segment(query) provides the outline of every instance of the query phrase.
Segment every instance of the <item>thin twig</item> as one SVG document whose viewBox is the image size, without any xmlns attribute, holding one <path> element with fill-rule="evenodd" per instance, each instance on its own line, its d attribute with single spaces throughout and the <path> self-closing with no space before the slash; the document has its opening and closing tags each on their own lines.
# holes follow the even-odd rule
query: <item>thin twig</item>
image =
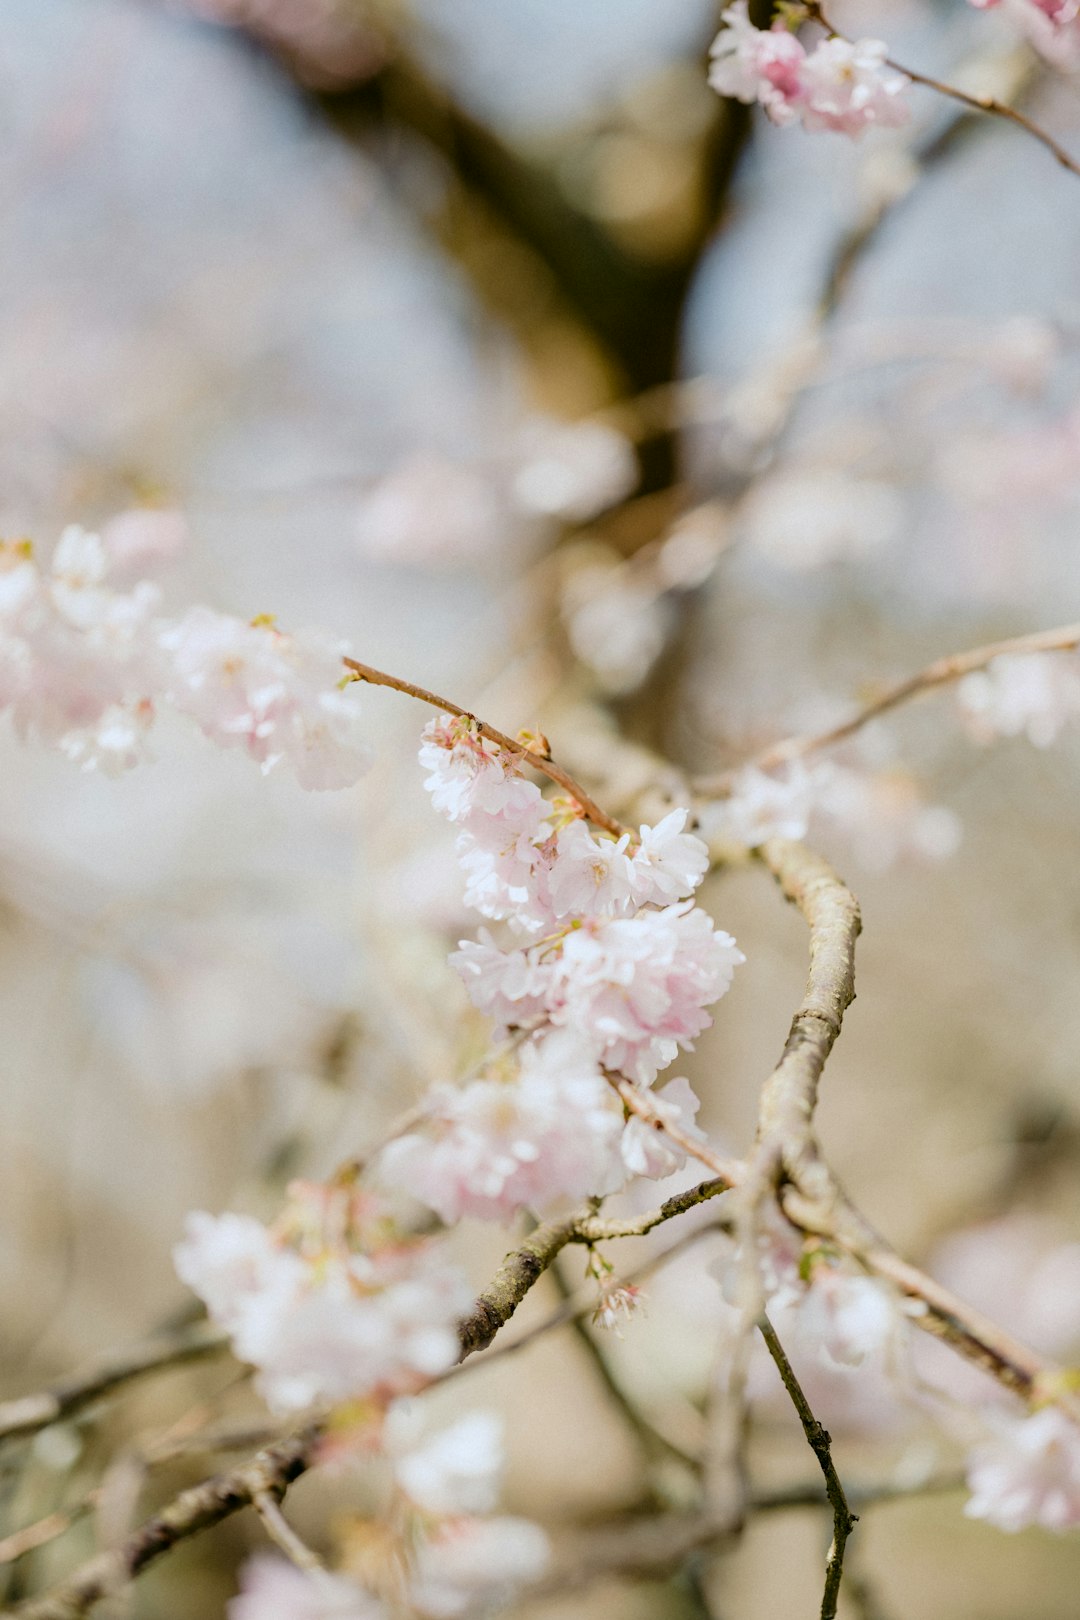
<svg viewBox="0 0 1080 1620">
<path fill-rule="evenodd" d="M 204 1321 L 182 1329 L 170 1337 L 154 1339 L 103 1359 L 85 1373 L 63 1380 L 47 1390 L 0 1404 L 0 1442 L 30 1434 L 69 1417 L 123 1385 L 150 1374 L 218 1353 L 228 1346 L 227 1336 Z"/>
<path fill-rule="evenodd" d="M 560 767 L 547 753 L 508 736 L 450 700 L 412 683 L 373 668 L 348 656 L 343 662 L 357 680 L 398 691 L 474 724 L 480 734 L 515 757 L 519 757 L 561 787 L 575 800 L 585 816 L 595 824 L 618 837 L 630 830 L 604 811 L 571 775 Z"/>
<path fill-rule="evenodd" d="M 1075 651 L 1080 645 L 1080 622 L 993 642 L 938 659 L 912 675 L 888 687 L 846 721 L 821 732 L 789 737 L 770 746 L 743 764 L 767 771 L 795 759 L 826 750 L 847 740 L 880 716 L 923 694 L 981 670 L 1000 657 Z M 695 790 L 701 794 L 722 793 L 730 789 L 735 770 L 728 770 L 717 775 L 694 781 Z"/>
<path fill-rule="evenodd" d="M 259 1491 L 252 1497 L 252 1504 L 271 1538 L 295 1565 L 307 1571 L 320 1570 L 324 1567 L 319 1557 L 303 1540 L 288 1522 L 281 1510 L 277 1494 L 272 1491 Z"/>
<path fill-rule="evenodd" d="M 1044 146 L 1061 166 L 1073 174 L 1080 176 L 1080 165 L 1054 137 L 1024 114 L 993 97 L 969 93 L 957 87 L 912 69 L 891 58 L 886 58 L 886 65 L 913 82 L 927 88 L 964 106 L 970 110 L 998 117 L 1017 126 Z M 828 20 L 818 0 L 806 0 L 806 10 L 808 17 L 823 26 L 831 37 L 841 39 L 845 38 Z"/>
<path fill-rule="evenodd" d="M 762 1313 L 759 1328 L 799 1418 L 808 1442 L 817 1459 L 825 1481 L 826 1494 L 833 1511 L 833 1538 L 827 1559 L 825 1585 L 821 1607 L 821 1620 L 835 1620 L 842 1576 L 845 1546 L 859 1516 L 852 1512 L 832 1459 L 830 1435 L 815 1417 L 768 1316 Z"/>
</svg>

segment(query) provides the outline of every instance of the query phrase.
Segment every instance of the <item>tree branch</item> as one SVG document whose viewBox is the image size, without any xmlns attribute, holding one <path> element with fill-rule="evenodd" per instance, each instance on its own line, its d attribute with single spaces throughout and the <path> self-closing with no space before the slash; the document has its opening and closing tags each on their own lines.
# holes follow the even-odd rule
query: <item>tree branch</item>
<svg viewBox="0 0 1080 1620">
<path fill-rule="evenodd" d="M 514 757 L 519 758 L 560 786 L 575 800 L 586 817 L 618 838 L 629 830 L 602 809 L 571 775 L 560 767 L 547 753 L 508 736 L 448 699 L 407 681 L 385 673 L 348 656 L 342 660 L 355 679 L 369 684 L 391 688 L 474 724 L 481 734 Z"/>
<path fill-rule="evenodd" d="M 825 1481 L 826 1493 L 833 1510 L 833 1539 L 827 1559 L 825 1585 L 821 1607 L 821 1620 L 835 1620 L 842 1577 L 845 1546 L 859 1516 L 852 1512 L 832 1459 L 830 1435 L 815 1417 L 768 1316 L 762 1313 L 759 1328 L 797 1413 L 809 1444 L 817 1459 Z"/>
</svg>

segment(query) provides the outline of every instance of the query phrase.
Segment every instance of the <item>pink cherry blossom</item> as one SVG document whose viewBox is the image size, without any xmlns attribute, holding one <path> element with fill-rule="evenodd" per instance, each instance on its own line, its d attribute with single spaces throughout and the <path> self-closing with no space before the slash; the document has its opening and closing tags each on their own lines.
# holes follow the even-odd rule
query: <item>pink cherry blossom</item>
<svg viewBox="0 0 1080 1620">
<path fill-rule="evenodd" d="M 385 1620 L 386 1612 L 382 1604 L 347 1578 L 319 1570 L 305 1571 L 277 1556 L 261 1554 L 250 1559 L 242 1571 L 240 1593 L 227 1604 L 228 1620 Z"/>
<path fill-rule="evenodd" d="M 203 1298 L 213 1319 L 229 1332 L 237 1356 L 258 1368 L 257 1388 L 274 1410 L 287 1411 L 414 1387 L 452 1365 L 460 1352 L 456 1323 L 471 1302 L 471 1292 L 462 1274 L 430 1243 L 403 1240 L 374 1224 L 379 1240 L 366 1250 L 352 1243 L 312 1243 L 304 1238 L 306 1214 L 302 1203 L 296 1207 L 297 1226 L 290 1237 L 276 1237 L 251 1218 L 227 1214 L 216 1218 L 199 1212 L 189 1217 L 186 1236 L 174 1254 L 179 1275 Z"/>
<path fill-rule="evenodd" d="M 854 42 L 833 38 L 820 42 L 804 63 L 802 78 L 805 99 L 802 109 L 803 126 L 809 131 L 828 130 L 858 137 L 870 126 L 897 127 L 906 123 L 910 115 L 905 96 L 911 81 L 887 65 L 887 47 L 881 41 L 866 39 Z"/>
<path fill-rule="evenodd" d="M 641 826 L 638 846 L 633 853 L 630 864 L 630 890 L 637 904 L 667 905 L 688 897 L 704 878 L 709 866 L 708 848 L 701 838 L 685 831 L 688 812 L 680 807 L 672 811 L 653 827 Z"/>
<path fill-rule="evenodd" d="M 1080 1428 L 1059 1409 L 1048 1407 L 1022 1419 L 998 1417 L 995 1437 L 974 1450 L 967 1463 L 967 1478 L 972 1494 L 964 1510 L 968 1517 L 984 1519 L 1003 1531 L 1015 1532 L 1034 1524 L 1058 1532 L 1080 1526 Z"/>
<path fill-rule="evenodd" d="M 621 1152 L 624 1164 L 630 1173 L 656 1179 L 661 1179 L 681 1169 L 686 1162 L 686 1153 L 671 1138 L 653 1124 L 633 1114 L 627 1121 L 621 1143 Z M 686 1078 L 678 1077 L 668 1082 L 652 1099 L 654 1113 L 666 1124 L 676 1128 L 697 1141 L 705 1142 L 706 1136 L 694 1122 L 701 1104 Z"/>
<path fill-rule="evenodd" d="M 543 1575 L 550 1563 L 550 1545 L 544 1531 L 531 1521 L 509 1517 L 463 1518 L 445 1521 L 433 1534 L 419 1543 L 409 1595 L 412 1606 L 431 1620 L 456 1620 L 457 1616 L 501 1607 L 511 1599 L 516 1588 Z"/>
<path fill-rule="evenodd" d="M 382 1179 L 420 1198 L 451 1224 L 465 1215 L 505 1220 L 522 1208 L 541 1209 L 562 1196 L 574 1199 L 615 1190 L 626 1176 L 618 1153 L 623 1127 L 623 1110 L 586 1047 L 571 1033 L 557 1032 L 521 1050 L 519 1071 L 513 1078 L 478 1080 L 458 1090 L 446 1087 L 439 1092 L 434 1118 L 427 1129 L 390 1144 L 381 1156 Z"/>
<path fill-rule="evenodd" d="M 901 1298 L 888 1285 L 873 1278 L 828 1264 L 817 1264 L 794 1314 L 795 1330 L 800 1341 L 834 1363 L 853 1367 L 875 1354 L 888 1351 L 896 1342 L 904 1323 Z"/>
<path fill-rule="evenodd" d="M 644 910 L 632 917 L 589 924 L 568 934 L 553 964 L 548 1010 L 553 1023 L 588 1032 L 604 1065 L 646 1085 L 675 1057 L 680 1047 L 687 1049 L 712 1021 L 706 1009 L 729 989 L 736 966 L 745 960 L 730 935 L 716 929 L 708 916 L 686 901 L 656 911 Z"/>
<path fill-rule="evenodd" d="M 359 712 L 352 695 L 340 691 L 344 645 L 316 630 L 287 635 L 268 621 L 247 622 L 197 606 L 180 621 L 163 628 L 158 639 L 169 660 L 168 694 L 175 708 L 190 716 L 219 747 L 242 747 L 267 771 L 284 758 L 293 768 L 301 785 L 310 788 L 339 788 L 353 784 L 369 763 L 369 751 L 361 735 Z"/>
<path fill-rule="evenodd" d="M 767 31 L 758 29 L 750 22 L 746 0 L 738 0 L 721 14 L 722 28 L 710 49 L 709 83 L 719 94 L 733 97 L 745 103 L 760 102 L 774 123 L 786 124 L 796 120 L 804 97 L 803 74 L 807 53 L 794 35 L 779 22 Z"/>
<path fill-rule="evenodd" d="M 556 918 L 613 916 L 625 914 L 631 903 L 632 865 L 626 852 L 629 835 L 613 840 L 605 836 L 596 837 L 580 819 L 561 829 L 556 836 L 556 855 L 548 877 L 547 888 L 551 911 Z"/>
</svg>

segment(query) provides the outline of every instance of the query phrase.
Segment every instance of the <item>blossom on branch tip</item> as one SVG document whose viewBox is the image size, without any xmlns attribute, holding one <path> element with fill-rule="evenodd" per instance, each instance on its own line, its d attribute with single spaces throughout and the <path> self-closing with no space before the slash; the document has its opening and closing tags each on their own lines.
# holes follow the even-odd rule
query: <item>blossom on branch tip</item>
<svg viewBox="0 0 1080 1620">
<path fill-rule="evenodd" d="M 321 1570 L 303 1570 L 277 1556 L 261 1554 L 249 1559 L 242 1570 L 240 1593 L 227 1604 L 228 1620 L 386 1620 L 386 1611 L 383 1605 L 349 1579 Z"/>
<path fill-rule="evenodd" d="M 972 1494 L 963 1511 L 969 1517 L 983 1519 L 1000 1529 L 1011 1533 L 1035 1524 L 1057 1532 L 1080 1526 L 1080 1427 L 1056 1407 L 1047 1407 L 1027 1417 L 996 1420 L 996 1437 L 973 1450 L 967 1465 L 967 1478 Z"/>
<path fill-rule="evenodd" d="M 383 1215 L 370 1216 L 354 1231 L 335 1214 L 323 1234 L 313 1231 L 311 1190 L 300 1188 L 289 1211 L 294 1225 L 279 1236 L 252 1218 L 229 1213 L 216 1217 L 199 1212 L 189 1215 L 185 1237 L 174 1252 L 178 1275 L 204 1300 L 212 1318 L 230 1334 L 237 1357 L 258 1368 L 256 1386 L 272 1408 L 284 1412 L 322 1403 L 338 1403 L 365 1395 L 405 1392 L 452 1366 L 460 1351 L 456 1324 L 473 1300 L 464 1276 L 429 1242 L 401 1237 Z M 347 1195 L 329 1187 L 317 1190 L 329 1212 Z"/>
<path fill-rule="evenodd" d="M 822 41 L 809 53 L 779 20 L 768 30 L 757 29 L 750 20 L 745 0 L 737 0 L 722 13 L 723 26 L 710 50 L 709 84 L 718 92 L 746 103 L 759 102 L 775 124 L 789 124 L 800 118 L 808 131 L 830 130 L 858 138 L 871 125 L 894 127 L 906 122 L 909 114 L 905 97 L 910 81 L 888 63 L 885 44 L 868 39 L 851 42 L 833 36 Z"/>
<path fill-rule="evenodd" d="M 494 1609 L 508 1603 L 517 1587 L 540 1578 L 549 1566 L 551 1551 L 547 1535 L 537 1524 L 521 1518 L 503 1516 L 491 1518 L 462 1518 L 448 1520 L 418 1545 L 408 1596 L 413 1607 L 431 1620 L 456 1620 L 457 1616 Z"/>
</svg>

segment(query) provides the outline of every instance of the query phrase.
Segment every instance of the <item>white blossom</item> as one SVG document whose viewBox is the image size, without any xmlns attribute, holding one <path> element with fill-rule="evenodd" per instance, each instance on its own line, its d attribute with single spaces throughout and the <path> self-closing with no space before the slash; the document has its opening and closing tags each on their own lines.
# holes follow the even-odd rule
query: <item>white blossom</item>
<svg viewBox="0 0 1080 1620">
<path fill-rule="evenodd" d="M 227 1604 L 228 1620 L 385 1620 L 386 1612 L 383 1605 L 347 1578 L 319 1570 L 305 1571 L 279 1557 L 262 1554 L 249 1559 L 242 1572 L 240 1593 Z"/>
<path fill-rule="evenodd" d="M 399 1487 L 416 1507 L 433 1516 L 479 1515 L 492 1512 L 497 1505 L 503 1461 L 503 1424 L 500 1417 L 491 1411 L 476 1411 L 462 1416 L 444 1430 L 416 1444 L 395 1445 L 394 1474 Z M 392 1408 L 387 1426 L 393 1431 L 396 1410 Z"/>
<path fill-rule="evenodd" d="M 962 717 L 976 740 L 988 743 L 996 738 L 1024 735 L 1040 749 L 1053 743 L 1064 726 L 1080 712 L 1080 660 L 1075 653 L 1009 654 L 995 659 L 986 669 L 967 674 L 958 685 L 957 697 Z"/>
<path fill-rule="evenodd" d="M 1047 1407 L 1021 1419 L 998 1417 L 995 1437 L 974 1450 L 967 1462 L 967 1478 L 972 1494 L 964 1509 L 967 1516 L 986 1520 L 1003 1531 L 1015 1532 L 1034 1524 L 1058 1532 L 1080 1526 L 1080 1428 L 1058 1408 Z"/>
<path fill-rule="evenodd" d="M 531 1521 L 510 1517 L 450 1519 L 418 1546 L 409 1595 L 412 1605 L 431 1620 L 455 1620 L 456 1616 L 497 1608 L 509 1601 L 518 1587 L 543 1576 L 550 1562 L 550 1545 L 544 1531 Z"/>
<path fill-rule="evenodd" d="M 686 1162 L 686 1153 L 664 1130 L 634 1114 L 627 1121 L 621 1141 L 621 1152 L 624 1164 L 630 1173 L 656 1179 L 661 1179 L 681 1169 Z M 695 1123 L 700 1101 L 685 1078 L 677 1076 L 651 1097 L 654 1114 L 666 1125 L 675 1127 L 696 1141 L 703 1142 L 708 1139 Z"/>
</svg>

